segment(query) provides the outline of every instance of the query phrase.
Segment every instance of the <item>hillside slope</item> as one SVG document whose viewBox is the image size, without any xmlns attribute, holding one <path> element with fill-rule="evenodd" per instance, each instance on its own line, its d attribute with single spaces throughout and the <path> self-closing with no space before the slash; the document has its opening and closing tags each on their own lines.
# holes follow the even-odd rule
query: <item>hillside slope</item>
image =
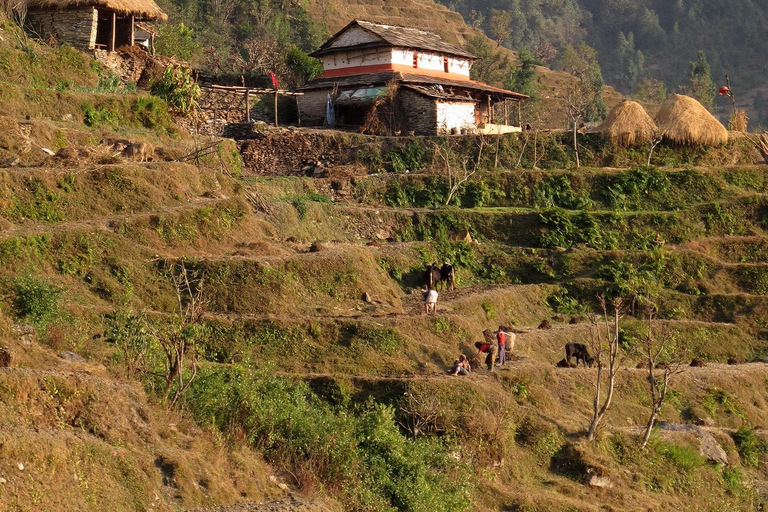
<svg viewBox="0 0 768 512">
<path fill-rule="evenodd" d="M 568 135 L 529 133 L 498 138 L 386 138 L 317 130 L 312 136 L 330 151 L 313 178 L 289 163 L 259 166 L 259 153 L 293 151 L 292 141 L 308 136 L 300 129 L 273 130 L 244 143 L 186 135 L 172 121 L 161 99 L 138 92 L 97 90 L 104 70 L 78 51 L 19 43 L 4 30 L 0 50 L 18 67 L 2 70 L 0 158 L 0 278 L 3 294 L 0 316 L 0 508 L 11 510 L 276 510 L 444 511 L 555 510 L 761 510 L 768 498 L 766 473 L 768 268 L 765 264 L 768 172 L 747 140 L 737 138 L 722 148 L 658 146 L 649 167 L 647 148 L 618 149 L 593 136 L 581 137 L 584 167 L 576 169 Z M 647 448 L 639 440 L 649 413 L 649 369 L 642 367 L 647 320 L 639 299 L 621 319 L 622 360 L 612 407 L 593 444 L 584 438 L 591 416 L 597 367 L 559 368 L 567 341 L 592 345 L 602 324 L 596 294 L 638 294 L 641 277 L 657 302 L 655 328 L 678 339 L 682 362 Z M 458 354 L 473 356 L 485 330 L 501 326 L 518 332 L 508 363 L 491 372 L 478 363 L 466 378 L 446 374 Z M 425 265 L 447 261 L 457 267 L 457 288 L 441 290 L 436 314 L 426 314 L 420 293 Z M 114 146 L 115 138 L 150 143 L 149 162 L 122 157 Z M 477 172 L 450 197 L 448 171 L 463 163 Z"/>
</svg>

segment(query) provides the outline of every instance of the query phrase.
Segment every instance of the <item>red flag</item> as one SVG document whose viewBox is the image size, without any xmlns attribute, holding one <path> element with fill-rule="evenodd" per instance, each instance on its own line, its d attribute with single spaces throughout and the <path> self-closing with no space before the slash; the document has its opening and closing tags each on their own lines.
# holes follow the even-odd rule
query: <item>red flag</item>
<svg viewBox="0 0 768 512">
<path fill-rule="evenodd" d="M 273 87 L 277 90 L 278 88 L 278 82 L 277 78 L 274 73 L 275 72 L 270 72 L 270 76 Z"/>
</svg>

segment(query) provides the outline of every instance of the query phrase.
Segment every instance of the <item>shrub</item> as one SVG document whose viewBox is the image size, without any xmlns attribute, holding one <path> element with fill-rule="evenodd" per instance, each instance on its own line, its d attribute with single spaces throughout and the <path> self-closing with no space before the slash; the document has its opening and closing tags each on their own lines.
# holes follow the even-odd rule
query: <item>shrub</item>
<svg viewBox="0 0 768 512">
<path fill-rule="evenodd" d="M 16 279 L 13 285 L 15 297 L 14 306 L 17 316 L 38 326 L 43 326 L 58 314 L 58 299 L 63 290 L 52 285 L 45 281 L 30 275 L 26 275 Z"/>
<path fill-rule="evenodd" d="M 767 449 L 766 444 L 757 436 L 753 427 L 743 427 L 731 435 L 737 448 L 743 464 L 747 466 L 758 467 L 761 455 L 765 453 Z"/>
<path fill-rule="evenodd" d="M 422 169 L 424 165 L 430 158 L 430 151 L 424 144 L 417 139 L 409 139 L 407 143 L 402 146 L 393 147 L 388 150 L 385 155 L 385 159 L 389 161 L 392 171 L 399 173 L 409 171 L 413 172 Z"/>
<path fill-rule="evenodd" d="M 484 182 L 471 181 L 471 182 L 466 183 L 461 192 L 461 203 L 462 207 L 472 208 L 481 207 L 489 202 L 491 195 L 488 185 Z"/>
<path fill-rule="evenodd" d="M 146 128 L 152 129 L 169 127 L 172 123 L 166 107 L 158 98 L 150 96 L 138 96 L 132 106 L 132 111 L 137 122 Z"/>
<path fill-rule="evenodd" d="M 101 107 L 101 109 L 89 104 L 85 104 L 83 107 L 84 124 L 89 127 L 107 126 L 114 129 L 117 128 L 119 116 L 116 112 L 110 109 Z"/>
<path fill-rule="evenodd" d="M 452 447 L 435 438 L 424 437 L 416 441 L 409 440 L 398 430 L 393 407 L 372 402 L 353 408 L 334 406 L 320 399 L 305 382 L 294 382 L 274 374 L 271 367 L 262 367 L 256 371 L 237 366 L 228 368 L 202 368 L 185 395 L 186 406 L 199 420 L 227 434 L 241 433 L 253 446 L 260 448 L 271 463 L 280 465 L 307 486 L 316 483 L 339 490 L 348 510 L 387 510 L 448 512 L 466 510 L 469 506 L 469 469 L 449 456 Z"/>
<path fill-rule="evenodd" d="M 200 87 L 196 84 L 192 75 L 192 71 L 179 65 L 169 65 L 164 71 L 160 79 L 151 86 L 152 93 L 162 98 L 175 110 L 183 115 L 189 115 L 194 113 L 197 108 L 197 101 L 200 96 Z"/>
<path fill-rule="evenodd" d="M 679 445 L 671 443 L 659 442 L 655 447 L 658 454 L 665 460 L 672 464 L 682 473 L 689 478 L 694 471 L 705 464 L 705 460 L 700 454 L 698 450 L 686 445 Z"/>
<path fill-rule="evenodd" d="M 128 374 L 133 376 L 149 369 L 146 365 L 146 359 L 151 345 L 152 337 L 148 328 L 145 316 L 120 311 L 105 317 L 106 326 L 105 333 L 106 341 L 114 343 L 121 352 L 122 360 Z"/>
<path fill-rule="evenodd" d="M 388 328 L 380 329 L 368 327 L 359 328 L 355 337 L 355 342 L 362 346 L 368 347 L 386 354 L 391 354 L 397 351 L 405 343 L 403 339 L 396 330 Z"/>
</svg>

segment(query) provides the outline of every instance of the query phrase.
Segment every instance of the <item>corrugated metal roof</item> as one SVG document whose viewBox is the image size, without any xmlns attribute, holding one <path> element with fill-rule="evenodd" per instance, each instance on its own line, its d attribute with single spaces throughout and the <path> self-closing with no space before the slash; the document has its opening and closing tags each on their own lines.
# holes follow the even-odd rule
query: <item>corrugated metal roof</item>
<svg viewBox="0 0 768 512">
<path fill-rule="evenodd" d="M 415 28 L 381 24 L 360 20 L 354 20 L 334 35 L 316 51 L 309 55 L 317 57 L 327 54 L 356 49 L 390 46 L 432 51 L 450 55 L 464 57 L 474 61 L 477 57 L 463 49 L 444 41 L 436 34 Z M 331 47 L 332 43 L 342 34 L 354 26 L 357 26 L 381 38 L 381 42 L 370 42 L 347 46 Z"/>
</svg>

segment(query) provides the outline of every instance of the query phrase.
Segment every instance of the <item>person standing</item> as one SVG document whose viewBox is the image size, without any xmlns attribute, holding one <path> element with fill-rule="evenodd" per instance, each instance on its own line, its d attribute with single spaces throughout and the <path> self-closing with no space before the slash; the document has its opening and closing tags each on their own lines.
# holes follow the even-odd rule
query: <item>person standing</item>
<svg viewBox="0 0 768 512">
<path fill-rule="evenodd" d="M 497 343 L 499 352 L 499 365 L 501 366 L 505 365 L 506 361 L 506 334 L 503 329 L 503 326 L 500 325 L 496 334 Z"/>
<path fill-rule="evenodd" d="M 425 307 L 425 313 L 436 313 L 436 306 L 438 299 L 438 292 L 434 289 L 428 289 L 424 288 L 422 291 Z"/>
</svg>

